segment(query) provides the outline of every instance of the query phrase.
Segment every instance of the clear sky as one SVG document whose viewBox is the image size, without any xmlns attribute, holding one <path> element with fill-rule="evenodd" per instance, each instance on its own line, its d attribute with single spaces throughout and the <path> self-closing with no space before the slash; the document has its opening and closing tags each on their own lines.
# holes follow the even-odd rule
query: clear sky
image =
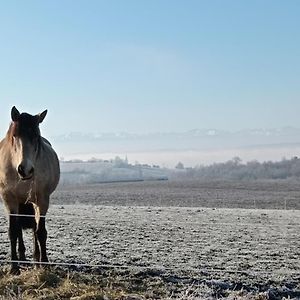
<svg viewBox="0 0 300 300">
<path fill-rule="evenodd" d="M 247 128 L 268 128 L 288 126 L 300 127 L 300 1 L 253 0 L 249 1 L 197 0 L 177 1 L 173 0 L 79 1 L 70 0 L 30 1 L 2 1 L 0 5 L 0 134 L 4 133 L 8 125 L 11 106 L 15 105 L 22 111 L 37 113 L 47 108 L 49 113 L 42 131 L 50 135 L 72 132 L 115 132 L 124 131 L 142 133 L 161 131 L 183 131 L 195 128 L 213 128 L 229 130 L 237 130 Z"/>
</svg>

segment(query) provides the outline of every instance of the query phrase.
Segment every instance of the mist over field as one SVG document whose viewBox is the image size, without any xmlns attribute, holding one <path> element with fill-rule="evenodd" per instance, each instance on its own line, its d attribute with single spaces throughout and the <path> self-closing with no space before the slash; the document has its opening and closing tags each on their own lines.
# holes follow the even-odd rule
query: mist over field
<svg viewBox="0 0 300 300">
<path fill-rule="evenodd" d="M 112 159 L 118 156 L 122 158 L 127 156 L 129 163 L 153 164 L 169 168 L 174 168 L 178 162 L 182 162 L 186 167 L 193 167 L 197 165 L 209 165 L 213 163 L 225 162 L 235 157 L 239 157 L 245 162 L 256 160 L 260 162 L 267 161 L 278 161 L 284 158 L 290 158 L 296 156 L 300 153 L 300 129 L 289 127 L 278 129 L 261 129 L 243 130 L 234 132 L 212 129 L 196 129 L 184 132 L 156 133 L 145 134 L 117 133 L 71 133 L 52 137 L 51 141 L 57 149 L 60 157 L 66 160 L 72 160 L 76 159 L 87 160 L 94 158 L 106 160 Z"/>
<path fill-rule="evenodd" d="M 212 130 L 195 130 L 183 133 L 155 134 L 143 135 L 125 134 L 83 134 L 75 133 L 54 138 L 57 145 L 66 155 L 61 156 L 61 165 L 62 175 L 61 184 L 81 184 L 106 182 L 180 179 L 255 180 L 300 178 L 300 160 L 297 156 L 300 152 L 300 130 L 289 128 L 278 130 L 249 130 L 235 133 Z"/>
</svg>

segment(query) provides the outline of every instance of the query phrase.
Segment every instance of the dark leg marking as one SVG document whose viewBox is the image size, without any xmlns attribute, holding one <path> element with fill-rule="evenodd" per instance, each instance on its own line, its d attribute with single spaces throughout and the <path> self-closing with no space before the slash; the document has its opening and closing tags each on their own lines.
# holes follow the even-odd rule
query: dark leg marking
<svg viewBox="0 0 300 300">
<path fill-rule="evenodd" d="M 24 243 L 22 229 L 21 229 L 19 233 L 18 240 L 18 246 L 19 260 L 22 261 L 26 261 L 26 258 L 25 253 L 26 249 Z"/>
<path fill-rule="evenodd" d="M 33 229 L 33 257 L 36 262 L 39 262 L 40 260 L 40 250 L 39 246 L 38 239 L 36 231 L 36 225 Z"/>
<path fill-rule="evenodd" d="M 11 248 L 11 259 L 12 261 L 16 261 L 18 260 L 17 251 L 17 241 L 21 231 L 21 227 L 17 216 L 9 216 L 9 236 Z M 11 271 L 9 271 L 13 274 L 19 274 L 20 272 L 19 267 L 17 262 L 13 262 L 11 266 Z"/>
<path fill-rule="evenodd" d="M 39 221 L 38 226 L 36 233 L 40 251 L 40 257 L 39 261 L 42 262 L 48 262 L 47 252 L 46 249 L 47 231 L 45 225 L 45 217 L 43 217 L 41 216 Z"/>
</svg>

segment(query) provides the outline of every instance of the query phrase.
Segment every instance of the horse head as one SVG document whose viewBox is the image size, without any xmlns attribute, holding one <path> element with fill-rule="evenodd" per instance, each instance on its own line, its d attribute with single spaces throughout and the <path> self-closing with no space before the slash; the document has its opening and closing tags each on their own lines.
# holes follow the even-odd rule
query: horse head
<svg viewBox="0 0 300 300">
<path fill-rule="evenodd" d="M 48 111 L 46 110 L 39 114 L 33 116 L 27 113 L 20 113 L 14 105 L 11 111 L 11 115 L 12 123 L 10 128 L 10 132 L 12 147 L 12 161 L 17 172 L 21 180 L 27 180 L 32 179 L 34 175 L 35 165 L 38 154 L 41 141 L 41 136 L 39 126 L 40 123 L 42 123 Z"/>
</svg>

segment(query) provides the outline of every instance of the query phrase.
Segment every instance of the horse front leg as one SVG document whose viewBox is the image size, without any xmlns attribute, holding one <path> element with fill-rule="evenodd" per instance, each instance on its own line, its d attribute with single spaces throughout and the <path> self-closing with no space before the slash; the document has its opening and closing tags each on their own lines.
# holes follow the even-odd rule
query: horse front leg
<svg viewBox="0 0 300 300">
<path fill-rule="evenodd" d="M 40 247 L 38 241 L 37 232 L 36 227 L 37 229 L 36 223 L 33 228 L 33 257 L 34 261 L 39 262 L 40 260 Z"/>
<path fill-rule="evenodd" d="M 17 248 L 17 241 L 22 231 L 18 217 L 10 215 L 9 218 L 9 235 L 11 250 L 11 260 L 12 260 L 10 273 L 13 274 L 20 274 L 20 271 L 18 263 Z"/>
<path fill-rule="evenodd" d="M 34 205 L 35 213 L 36 228 L 34 240 L 35 245 L 34 246 L 35 251 L 34 252 L 36 260 L 37 260 L 42 263 L 48 262 L 47 252 L 46 247 L 47 236 L 47 232 L 45 224 L 45 218 L 49 205 L 49 197 L 42 197 L 36 202 L 38 203 Z"/>
<path fill-rule="evenodd" d="M 42 262 L 48 262 L 47 252 L 46 247 L 47 236 L 47 232 L 45 224 L 45 216 L 40 216 L 40 219 L 38 223 L 36 233 L 37 241 L 39 245 L 39 256 L 40 254 L 39 261 Z"/>
</svg>

